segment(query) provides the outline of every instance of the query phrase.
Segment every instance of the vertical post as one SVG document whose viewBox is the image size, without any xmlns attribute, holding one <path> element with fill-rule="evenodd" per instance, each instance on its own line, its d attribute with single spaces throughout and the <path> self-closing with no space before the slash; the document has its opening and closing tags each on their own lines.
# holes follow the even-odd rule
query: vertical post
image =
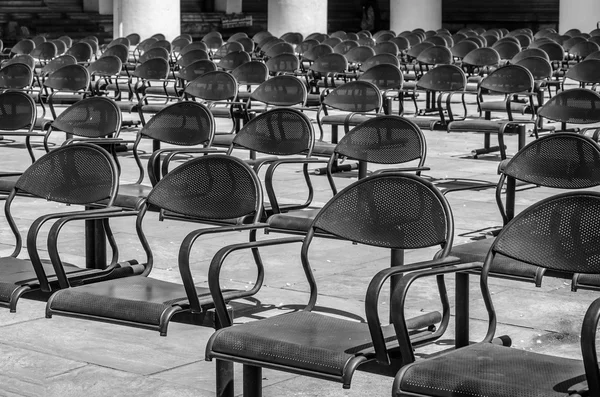
<svg viewBox="0 0 600 397">
<path fill-rule="evenodd" d="M 215 360 L 216 370 L 216 397 L 234 397 L 234 366 L 232 362 L 217 359 Z"/>
<path fill-rule="evenodd" d="M 442 28 L 442 0 L 390 0 L 390 29 L 397 33 L 408 30 L 413 30 L 417 28 L 421 28 L 425 30 L 436 30 Z"/>
<path fill-rule="evenodd" d="M 243 365 L 243 397 L 262 397 L 262 368 L 260 367 L 249 365 Z"/>
</svg>

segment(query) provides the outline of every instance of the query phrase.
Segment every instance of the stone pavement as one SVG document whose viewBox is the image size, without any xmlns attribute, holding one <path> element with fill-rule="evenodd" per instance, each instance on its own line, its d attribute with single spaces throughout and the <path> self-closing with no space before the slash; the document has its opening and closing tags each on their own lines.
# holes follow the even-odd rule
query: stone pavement
<svg viewBox="0 0 600 397">
<path fill-rule="evenodd" d="M 176 322 L 171 323 L 166 337 L 159 336 L 158 332 L 104 323 L 57 316 L 46 320 L 44 313 L 46 303 L 22 298 L 15 313 L 0 309 L 0 396 L 213 396 L 215 392 L 214 362 L 204 362 L 205 344 L 213 329 Z M 542 287 L 496 279 L 492 282 L 495 305 L 499 314 L 498 334 L 511 335 L 514 347 L 572 357 L 580 357 L 579 334 L 582 318 L 588 304 L 599 295 L 588 290 L 570 294 L 570 284 L 562 280 L 545 279 Z M 389 253 L 385 250 L 338 241 L 316 240 L 310 255 L 320 292 L 316 310 L 357 319 L 364 319 L 364 296 L 370 277 L 389 265 Z M 264 286 L 256 297 L 241 304 L 254 308 L 248 316 L 235 318 L 236 323 L 274 315 L 300 307 L 307 302 L 308 290 L 300 265 L 299 244 L 261 250 L 266 270 Z M 440 131 L 425 131 L 428 148 L 426 164 L 432 169 L 424 174 L 433 178 L 467 178 L 496 182 L 499 157 L 493 154 L 472 159 L 470 151 L 481 146 L 484 137 L 473 133 L 448 134 Z M 343 390 L 340 384 L 274 371 L 264 370 L 264 396 L 390 396 L 393 377 L 357 372 L 350 390 Z M 487 228 L 502 225 L 492 189 L 448 193 L 456 224 L 455 244 L 465 243 L 473 236 L 483 236 Z M 155 256 L 155 267 L 150 277 L 178 281 L 177 250 L 182 237 L 200 225 L 170 221 L 159 222 L 157 213 L 148 213 L 144 226 Z M 245 233 L 205 237 L 195 245 L 192 268 L 197 285 L 205 285 L 207 266 L 214 253 L 223 245 L 246 240 Z M 239 253 L 227 262 L 223 280 L 224 285 L 249 288 L 254 278 L 249 257 Z M 143 258 L 131 218 L 112 223 L 122 259 Z M 25 169 L 29 160 L 22 141 L 6 138 L 0 144 L 3 171 Z M 477 280 L 471 277 L 471 340 L 479 341 L 487 328 L 487 315 L 480 298 Z M 32 204 L 31 199 L 17 198 L 13 209 L 22 232 L 37 216 L 60 207 L 52 203 Z M 59 246 L 68 261 L 83 264 L 83 225 L 77 225 L 66 230 Z M 425 280 L 413 286 L 407 312 L 416 313 L 436 307 L 434 283 Z M 300 174 L 292 169 L 283 169 L 277 181 L 282 197 L 299 201 Z M 550 189 L 535 188 L 518 194 L 517 211 L 553 193 Z M 137 176 L 131 152 L 120 154 L 123 182 L 134 182 Z M 453 337 L 452 322 L 446 335 L 434 345 L 417 351 L 419 357 L 448 348 Z M 314 176 L 317 204 L 325 203 L 331 196 L 325 176 Z M 14 243 L 4 217 L 0 231 L 0 254 L 9 255 Z M 407 251 L 407 263 L 431 258 L 435 250 Z M 336 183 L 341 187 L 355 181 L 355 174 L 336 175 Z M 388 290 L 384 290 L 380 305 L 382 318 L 386 318 Z M 236 368 L 236 394 L 241 394 L 241 368 Z M 507 138 L 508 153 L 516 150 L 516 135 Z M 36 156 L 44 154 L 41 145 L 36 145 Z M 277 234 L 262 235 L 258 238 L 278 238 Z M 132 138 L 134 133 L 126 130 L 122 136 Z M 54 134 L 55 143 L 59 143 L 61 134 Z M 227 129 L 223 121 L 219 121 L 219 129 Z"/>
</svg>

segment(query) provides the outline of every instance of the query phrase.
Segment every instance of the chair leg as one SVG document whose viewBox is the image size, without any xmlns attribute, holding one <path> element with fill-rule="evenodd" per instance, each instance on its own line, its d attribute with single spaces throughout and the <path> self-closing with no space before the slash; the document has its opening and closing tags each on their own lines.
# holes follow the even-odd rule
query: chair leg
<svg viewBox="0 0 600 397">
<path fill-rule="evenodd" d="M 232 362 L 215 359 L 216 371 L 216 397 L 234 397 L 234 366 Z"/>
<path fill-rule="evenodd" d="M 262 368 L 260 367 L 248 365 L 243 365 L 243 397 L 262 397 Z"/>
</svg>

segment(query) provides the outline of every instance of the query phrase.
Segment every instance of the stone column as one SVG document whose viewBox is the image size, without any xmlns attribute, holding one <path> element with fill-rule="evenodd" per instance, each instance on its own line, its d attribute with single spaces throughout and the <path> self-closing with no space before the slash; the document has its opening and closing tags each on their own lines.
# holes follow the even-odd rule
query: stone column
<svg viewBox="0 0 600 397">
<path fill-rule="evenodd" d="M 300 32 L 305 37 L 314 32 L 327 33 L 327 0 L 268 0 L 268 31 L 278 37 L 287 32 Z"/>
<path fill-rule="evenodd" d="M 573 28 L 577 28 L 584 33 L 588 33 L 592 30 L 597 28 L 597 24 L 600 19 L 600 1 L 596 0 L 560 0 L 559 13 L 559 33 L 563 34 L 567 31 Z"/>
<path fill-rule="evenodd" d="M 436 30 L 442 28 L 442 0 L 390 0 L 390 29 L 398 34 L 403 31 L 419 28 L 426 30 Z"/>
<path fill-rule="evenodd" d="M 171 40 L 180 35 L 181 30 L 180 1 L 166 0 L 119 0 L 114 2 L 113 18 L 114 28 L 114 38 L 123 37 L 133 33 L 138 33 L 142 40 L 148 38 L 157 33 L 163 33 L 167 40 Z"/>
<path fill-rule="evenodd" d="M 83 11 L 87 13 L 92 12 L 98 12 L 99 10 L 99 0 L 83 0 Z"/>
<path fill-rule="evenodd" d="M 215 10 L 219 12 L 224 12 L 227 14 L 236 14 L 242 12 L 242 0 L 215 0 Z"/>
<path fill-rule="evenodd" d="M 113 13 L 114 6 L 113 4 L 113 0 L 99 0 L 99 5 L 98 10 L 99 14 L 104 15 L 112 15 Z"/>
</svg>

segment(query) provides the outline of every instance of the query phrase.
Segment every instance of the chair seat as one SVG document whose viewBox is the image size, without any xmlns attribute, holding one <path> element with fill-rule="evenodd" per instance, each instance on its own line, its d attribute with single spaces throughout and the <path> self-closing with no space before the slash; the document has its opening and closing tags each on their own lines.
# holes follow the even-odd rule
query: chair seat
<svg viewBox="0 0 600 397">
<path fill-rule="evenodd" d="M 272 215 L 267 220 L 270 229 L 277 229 L 289 231 L 308 232 L 316 214 L 321 210 L 316 208 L 314 209 L 308 209 L 296 211 L 292 211 L 285 213 Z"/>
<path fill-rule="evenodd" d="M 358 354 L 363 354 L 372 347 L 370 334 L 366 323 L 345 320 L 312 312 L 300 311 L 222 329 L 216 332 L 208 343 L 207 352 L 212 352 L 289 367 L 296 370 L 314 371 L 336 376 L 343 376 L 350 361 Z M 394 331 L 390 326 L 383 329 L 385 338 L 394 337 Z"/>
<path fill-rule="evenodd" d="M 512 259 L 502 255 L 497 254 L 491 268 L 491 273 L 500 277 L 510 275 L 514 279 L 516 278 L 540 282 L 538 273 L 540 268 L 536 266 Z M 450 255 L 459 258 L 463 263 L 476 262 L 483 262 L 495 238 L 486 238 L 463 244 L 455 245 L 452 249 Z"/>
<path fill-rule="evenodd" d="M 141 200 L 148 196 L 153 187 L 140 184 L 124 184 L 119 186 L 118 194 L 115 199 L 114 205 L 118 207 L 127 208 L 136 208 L 140 204 Z"/>
<path fill-rule="evenodd" d="M 314 145 L 312 153 L 316 156 L 326 157 L 330 157 L 334 154 L 333 153 L 336 146 L 335 144 L 328 142 L 317 140 Z"/>
<path fill-rule="evenodd" d="M 138 105 L 136 107 L 138 111 L 140 111 L 144 113 L 157 113 L 164 109 L 169 104 L 165 103 L 152 103 L 148 104 Z"/>
<path fill-rule="evenodd" d="M 481 111 L 506 112 L 506 101 L 487 101 L 485 102 L 481 102 L 480 107 Z M 514 102 L 513 100 L 510 104 L 511 111 L 515 112 L 519 112 L 523 114 L 529 109 L 529 105 L 526 103 Z"/>
<path fill-rule="evenodd" d="M 17 182 L 20 177 L 20 175 L 16 175 L 4 176 L 0 175 L 0 192 L 9 193 L 15 186 Z"/>
<path fill-rule="evenodd" d="M 436 129 L 436 125 L 440 125 L 441 121 L 439 119 L 423 118 L 415 117 L 417 118 L 410 118 L 410 122 L 411 121 L 422 129 L 425 129 L 432 130 Z"/>
<path fill-rule="evenodd" d="M 210 111 L 214 117 L 225 118 L 231 118 L 230 108 L 228 107 L 212 107 L 211 106 Z"/>
<path fill-rule="evenodd" d="M 508 396 L 531 397 L 565 397 L 569 395 L 569 388 L 585 380 L 585 374 L 582 361 L 547 355 L 519 349 L 500 346 L 488 343 L 478 343 L 432 358 L 412 364 L 403 371 L 403 376 L 394 383 L 394 396 L 403 396 L 407 393 L 440 397 L 504 397 Z"/>
<path fill-rule="evenodd" d="M 467 120 L 455 121 L 448 124 L 448 132 L 475 132 L 496 133 L 500 132 L 509 122 L 505 121 L 492 120 L 475 119 L 471 120 Z"/>
<path fill-rule="evenodd" d="M 321 123 L 331 125 L 344 125 L 348 114 L 335 114 L 331 115 L 325 116 L 321 118 Z M 348 125 L 355 126 L 363 122 L 368 120 L 374 116 L 368 116 L 357 114 L 350 118 Z"/>
<path fill-rule="evenodd" d="M 230 146 L 235 136 L 235 134 L 215 134 L 212 142 L 212 146 L 226 147 Z"/>
</svg>

